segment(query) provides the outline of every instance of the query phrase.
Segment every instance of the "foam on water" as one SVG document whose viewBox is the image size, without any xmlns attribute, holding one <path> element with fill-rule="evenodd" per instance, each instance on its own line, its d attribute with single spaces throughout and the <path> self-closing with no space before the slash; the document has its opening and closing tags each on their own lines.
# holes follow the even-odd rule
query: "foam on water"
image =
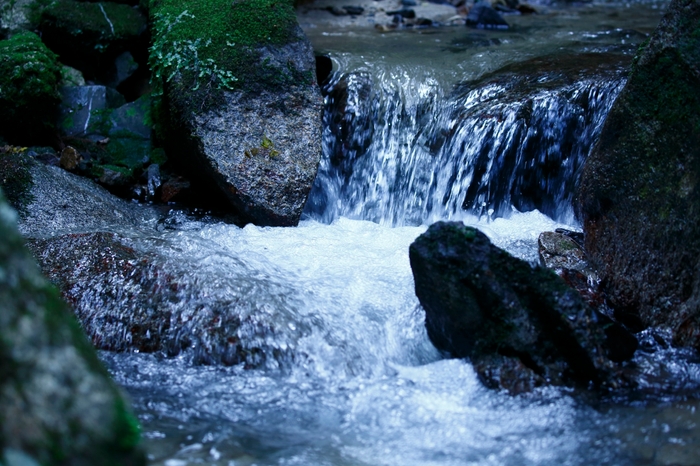
<svg viewBox="0 0 700 466">
<path fill-rule="evenodd" d="M 254 276 L 288 296 L 267 307 L 268 294 L 250 293 L 238 298 L 253 301 L 247 308 L 268 309 L 271 321 L 284 324 L 273 337 L 292 346 L 296 356 L 292 366 L 259 368 L 191 366 L 187 353 L 173 360 L 151 355 L 102 354 L 119 381 L 135 398 L 155 460 L 206 458 L 209 464 L 238 464 L 247 454 L 254 464 L 580 464 L 580 451 L 591 443 L 588 417 L 596 415 L 555 390 L 540 392 L 536 402 L 489 391 L 481 386 L 468 362 L 443 359 L 426 337 L 424 315 L 415 296 L 407 248 L 426 226 L 391 228 L 370 222 L 340 218 L 330 226 L 309 220 L 297 228 L 237 227 L 220 224 L 194 230 L 165 233 L 158 244 L 172 252 L 173 260 L 192 265 L 201 280 L 220 275 L 223 279 L 207 283 L 212 293 L 224 292 L 245 276 Z M 482 229 L 494 242 L 531 261 L 539 232 L 563 226 L 536 212 L 490 221 L 466 216 L 465 221 Z M 299 326 L 304 329 L 299 339 L 284 339 L 285 332 L 295 336 Z M 210 453 L 213 448 L 220 457 L 216 462 Z M 220 258 L 237 258 L 235 263 Z M 203 447 L 180 449 L 197 444 Z"/>
</svg>

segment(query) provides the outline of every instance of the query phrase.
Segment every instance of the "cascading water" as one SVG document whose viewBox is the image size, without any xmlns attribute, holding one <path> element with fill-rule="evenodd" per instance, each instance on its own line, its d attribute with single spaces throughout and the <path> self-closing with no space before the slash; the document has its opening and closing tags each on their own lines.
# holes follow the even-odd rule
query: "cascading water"
<svg viewBox="0 0 700 466">
<path fill-rule="evenodd" d="M 573 220 L 572 197 L 579 170 L 597 137 L 605 117 L 625 81 L 623 72 L 630 61 L 619 55 L 577 55 L 573 57 L 530 61 L 473 82 L 460 84 L 446 95 L 435 79 L 418 80 L 406 70 L 377 73 L 361 72 L 337 73 L 325 87 L 326 105 L 324 120 L 324 157 L 307 208 L 307 215 L 328 222 L 340 217 L 361 218 L 392 225 L 417 224 L 463 216 L 464 210 L 478 216 L 507 216 L 513 208 L 522 211 L 538 210 L 554 218 L 569 222 Z"/>
<path fill-rule="evenodd" d="M 86 283 L 93 292 L 74 302 L 80 312 L 105 312 L 108 321 L 127 336 L 154 338 L 160 331 L 167 351 L 140 353 L 160 348 L 124 340 L 121 353 L 102 352 L 102 357 L 115 378 L 132 396 L 153 465 L 476 465 L 697 464 L 700 433 L 695 401 L 591 408 L 556 388 L 516 398 L 481 387 L 468 361 L 444 359 L 426 337 L 423 312 L 415 296 L 407 251 L 411 242 L 435 219 L 459 219 L 481 228 L 498 245 L 527 260 L 537 261 L 536 240 L 541 231 L 571 226 L 571 188 L 612 101 L 621 88 L 631 54 L 660 17 L 657 4 L 605 5 L 568 7 L 540 17 L 512 17 L 513 31 L 470 31 L 461 27 L 381 35 L 372 28 L 336 30 L 302 22 L 317 49 L 330 55 L 338 68 L 326 86 L 324 159 L 301 225 L 296 228 L 237 227 L 174 213 L 157 228 L 148 225 L 120 231 L 125 253 L 110 264 L 108 255 L 100 255 L 104 275 Z M 673 352 L 674 359 L 648 378 L 649 386 L 664 381 L 678 388 L 700 384 L 700 371 L 692 353 Z M 648 334 L 643 346 L 651 352 L 634 360 L 642 366 L 672 354 Z M 156 299 L 149 294 L 158 289 L 169 290 Z M 138 257 L 148 257 L 147 266 L 139 266 Z M 239 345 L 233 354 L 226 345 Z"/>
</svg>

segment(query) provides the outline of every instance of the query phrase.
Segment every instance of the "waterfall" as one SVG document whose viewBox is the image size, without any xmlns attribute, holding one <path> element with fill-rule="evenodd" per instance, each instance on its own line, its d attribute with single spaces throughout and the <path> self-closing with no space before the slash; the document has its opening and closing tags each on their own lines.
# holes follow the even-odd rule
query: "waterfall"
<svg viewBox="0 0 700 466">
<path fill-rule="evenodd" d="M 419 76 L 400 67 L 373 74 L 365 71 L 337 72 L 324 87 L 325 101 L 323 146 L 324 156 L 305 212 L 308 217 L 329 223 L 341 216 L 397 226 L 429 223 L 438 219 L 460 218 L 466 213 L 491 217 L 508 217 L 512 210 L 529 211 L 536 209 L 556 220 L 573 222 L 572 198 L 579 171 L 598 136 L 606 115 L 625 82 L 624 72 L 626 61 L 617 56 L 597 55 L 594 60 L 584 54 L 575 58 L 563 57 L 554 62 L 535 59 L 516 67 L 507 67 L 474 81 L 458 83 L 446 91 L 432 76 Z"/>
</svg>

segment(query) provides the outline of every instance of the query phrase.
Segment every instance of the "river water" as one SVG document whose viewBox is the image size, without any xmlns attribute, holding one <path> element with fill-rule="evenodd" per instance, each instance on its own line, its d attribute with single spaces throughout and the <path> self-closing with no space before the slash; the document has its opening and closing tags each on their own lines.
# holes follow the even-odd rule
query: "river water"
<svg viewBox="0 0 700 466">
<path fill-rule="evenodd" d="M 537 262 L 536 241 L 540 232 L 562 227 L 577 229 L 570 202 L 576 174 L 597 134 L 601 122 L 625 80 L 624 71 L 634 51 L 659 20 L 662 4 L 651 3 L 545 6 L 541 16 L 508 16 L 512 31 L 476 31 L 455 27 L 382 33 L 367 24 L 350 27 L 316 23 L 301 14 L 300 21 L 317 50 L 333 58 L 335 72 L 326 85 L 324 159 L 301 225 L 296 228 L 235 227 L 218 222 L 182 219 L 175 226 L 143 240 L 153 252 L 178 265 L 185 279 L 199 287 L 197 298 L 229 302 L 245 323 L 235 336 L 263 351 L 261 357 L 233 366 L 195 364 L 194 350 L 178 354 L 100 353 L 118 383 L 130 394 L 141 423 L 146 448 L 153 465 L 467 465 L 700 464 L 700 403 L 679 396 L 640 401 L 589 403 L 563 389 L 550 389 L 515 397 L 482 388 L 468 362 L 443 358 L 426 337 L 423 312 L 414 294 L 408 245 L 433 222 L 440 219 L 462 220 L 481 229 L 498 245 L 528 261 Z M 693 353 L 655 347 L 636 362 L 671 359 L 656 376 L 677 389 L 700 384 L 700 369 Z M 516 65 L 544 57 L 586 68 L 560 77 L 543 62 L 521 68 Z M 592 54 L 617 57 L 588 65 Z M 510 65 L 512 72 L 492 74 Z"/>
</svg>

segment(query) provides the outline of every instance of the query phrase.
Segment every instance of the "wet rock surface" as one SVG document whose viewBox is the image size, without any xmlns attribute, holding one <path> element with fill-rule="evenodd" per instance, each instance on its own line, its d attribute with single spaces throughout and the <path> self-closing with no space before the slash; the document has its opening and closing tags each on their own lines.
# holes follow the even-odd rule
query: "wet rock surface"
<svg viewBox="0 0 700 466">
<path fill-rule="evenodd" d="M 700 2 L 682 0 L 672 2 L 659 27 L 635 60 L 628 83 L 610 112 L 598 143 L 584 167 L 578 194 L 579 211 L 584 225 L 586 251 L 600 271 L 603 286 L 618 317 L 635 327 L 660 326 L 671 329 L 674 344 L 700 347 L 700 221 L 697 217 L 700 210 L 700 112 L 699 25 L 700 19 Z"/>
<path fill-rule="evenodd" d="M 121 393 L 111 380 L 81 331 L 77 322 L 54 288 L 41 275 L 16 229 L 15 214 L 8 206 L 0 192 L 0 321 L 0 460 L 5 464 L 70 464 L 79 466 L 101 464 L 108 458 L 116 464 L 145 465 L 145 456 L 138 446 L 139 440 L 138 424 Z"/>
<path fill-rule="evenodd" d="M 220 199 L 239 216 L 239 223 L 285 226 L 297 225 L 313 182 L 321 155 L 321 126 L 322 96 L 315 80 L 316 61 L 310 44 L 297 24 L 291 5 L 279 2 L 250 1 L 231 4 L 223 2 L 217 12 L 193 10 L 195 4 L 164 3 L 153 10 L 155 44 L 152 50 L 157 85 L 162 87 L 163 95 L 159 115 L 163 115 L 162 130 L 166 148 L 182 171 L 192 175 L 203 189 L 209 189 L 212 197 Z M 212 45 L 203 45 L 192 35 L 196 28 L 196 15 L 220 15 L 207 39 Z M 187 65 L 188 55 L 176 48 L 179 42 L 192 43 L 193 65 Z M 164 58 L 182 54 L 183 58 L 174 66 Z M 232 29 L 237 31 L 237 47 L 232 50 L 230 34 Z M 166 19 L 179 14 L 175 27 Z M 198 63 L 210 63 L 200 70 L 195 69 Z"/>
<path fill-rule="evenodd" d="M 629 384 L 613 361 L 623 361 L 631 358 L 637 346 L 636 339 L 620 326 L 615 326 L 613 335 L 610 319 L 588 307 L 578 294 L 551 271 L 530 265 L 493 246 L 485 235 L 476 229 L 453 222 L 438 222 L 412 244 L 409 253 L 418 297 L 426 313 L 426 325 L 429 337 L 438 348 L 456 357 L 469 358 L 482 381 L 489 387 L 506 389 L 512 393 L 526 392 L 543 385 L 592 385 L 606 389 L 617 389 Z"/>
<path fill-rule="evenodd" d="M 24 180 L 22 185 L 12 185 L 5 182 L 7 173 L 0 163 L 0 186 L 4 189 L 22 189 L 19 195 L 24 201 L 24 207 L 21 212 L 20 232 L 27 237 L 48 237 L 68 233 L 99 230 L 120 230 L 125 228 L 140 227 L 155 225 L 159 213 L 152 207 L 129 203 L 114 196 L 90 180 L 77 176 L 57 167 L 44 165 L 23 153 L 10 154 L 16 162 L 8 168 L 19 166 Z M 0 155 L 0 157 L 10 157 L 10 155 Z"/>
<path fill-rule="evenodd" d="M 293 356 L 279 338 L 274 339 L 276 324 L 260 309 L 248 309 L 247 293 L 275 293 L 265 289 L 264 283 L 253 284 L 243 281 L 225 292 L 210 289 L 191 274 L 190 267 L 195 266 L 172 251 L 166 238 L 132 238 L 112 233 L 97 232 L 65 235 L 48 239 L 30 240 L 29 245 L 40 264 L 42 271 L 60 290 L 63 297 L 73 308 L 88 337 L 96 348 L 113 351 L 128 351 L 155 352 L 172 357 L 186 352 L 195 364 L 243 364 L 247 367 L 256 367 L 266 363 L 275 364 Z M 232 271 L 241 265 L 231 259 Z"/>
</svg>

